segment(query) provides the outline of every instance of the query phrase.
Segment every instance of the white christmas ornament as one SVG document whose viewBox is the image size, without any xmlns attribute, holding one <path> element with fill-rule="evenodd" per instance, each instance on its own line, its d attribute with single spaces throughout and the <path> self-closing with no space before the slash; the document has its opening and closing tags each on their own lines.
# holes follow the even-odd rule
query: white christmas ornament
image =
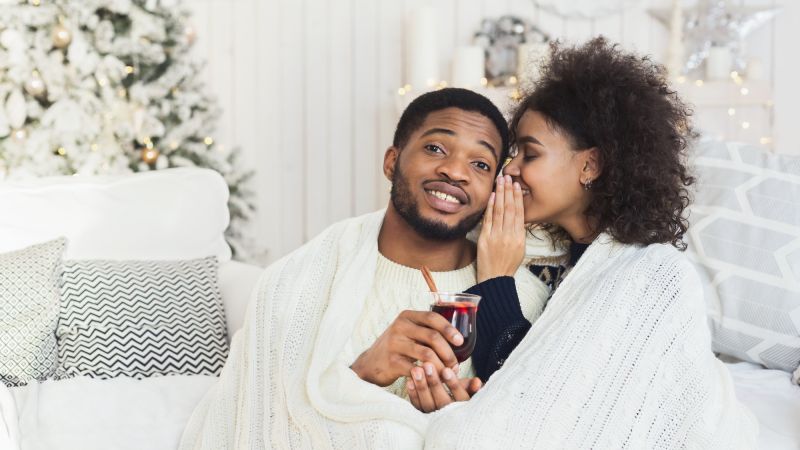
<svg viewBox="0 0 800 450">
<path fill-rule="evenodd" d="M 8 118 L 9 125 L 13 128 L 20 128 L 24 125 L 27 115 L 27 107 L 24 96 L 19 88 L 12 90 L 6 102 L 5 108 Z"/>
</svg>

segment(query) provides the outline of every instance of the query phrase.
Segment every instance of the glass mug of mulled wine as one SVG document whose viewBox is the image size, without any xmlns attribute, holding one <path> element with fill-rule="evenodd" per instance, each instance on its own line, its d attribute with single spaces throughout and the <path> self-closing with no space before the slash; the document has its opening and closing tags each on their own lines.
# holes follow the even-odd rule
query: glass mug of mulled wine
<svg viewBox="0 0 800 450">
<path fill-rule="evenodd" d="M 477 317 L 478 306 L 481 296 L 472 294 L 462 293 L 436 292 L 429 292 L 425 295 L 429 295 L 432 300 L 430 310 L 439 314 L 449 321 L 452 326 L 458 330 L 464 339 L 463 344 L 459 346 L 451 345 L 459 364 L 470 357 L 474 349 L 477 337 L 476 315 Z"/>
</svg>

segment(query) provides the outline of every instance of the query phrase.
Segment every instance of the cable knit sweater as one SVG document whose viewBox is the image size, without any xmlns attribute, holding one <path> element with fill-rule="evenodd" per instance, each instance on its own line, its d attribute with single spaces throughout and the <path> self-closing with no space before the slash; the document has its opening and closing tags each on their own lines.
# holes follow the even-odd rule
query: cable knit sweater
<svg viewBox="0 0 800 450">
<path fill-rule="evenodd" d="M 189 421 L 180 448 L 235 449 L 292 448 L 390 449 L 429 448 L 692 448 L 715 449 L 748 448 L 754 446 L 756 422 L 736 400 L 728 370 L 712 356 L 699 281 L 688 262 L 675 250 L 659 245 L 643 249 L 605 241 L 591 247 L 558 290 L 537 323 L 493 378 L 469 402 L 458 402 L 430 415 L 419 412 L 407 401 L 360 379 L 339 359 L 362 312 L 373 282 L 378 255 L 377 242 L 383 211 L 338 223 L 297 251 L 267 268 L 249 305 L 244 327 L 234 336 L 229 357 L 218 382 L 198 406 Z M 520 292 L 520 299 L 537 297 Z"/>
<path fill-rule="evenodd" d="M 428 311 L 432 300 L 425 292 L 429 290 L 419 269 L 404 266 L 394 262 L 379 254 L 371 291 L 365 304 L 363 312 L 343 353 L 343 360 L 349 367 L 360 354 L 371 346 L 403 310 Z M 437 287 L 442 292 L 461 292 L 476 282 L 476 269 L 474 263 L 460 269 L 446 272 L 431 272 Z M 405 387 L 406 378 L 402 377 L 385 389 L 399 396 L 407 398 Z M 460 363 L 460 376 L 471 376 L 471 359 Z M 515 287 L 512 296 L 517 296 Z M 524 316 L 520 309 L 520 317 Z"/>
</svg>

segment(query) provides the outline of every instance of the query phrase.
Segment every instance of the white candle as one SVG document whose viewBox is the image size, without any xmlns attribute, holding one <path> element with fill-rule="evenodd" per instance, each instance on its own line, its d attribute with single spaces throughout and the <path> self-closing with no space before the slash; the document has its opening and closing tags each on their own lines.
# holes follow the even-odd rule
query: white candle
<svg viewBox="0 0 800 450">
<path fill-rule="evenodd" d="M 529 88 L 532 84 L 540 76 L 540 67 L 549 54 L 549 45 L 544 43 L 525 43 L 519 45 L 517 49 L 517 76 L 522 88 Z"/>
<path fill-rule="evenodd" d="M 748 80 L 763 80 L 765 72 L 764 71 L 764 65 L 760 58 L 751 58 L 747 61 L 746 70 L 746 75 Z"/>
<path fill-rule="evenodd" d="M 708 52 L 708 56 L 706 60 L 706 78 L 713 80 L 720 80 L 729 78 L 733 60 L 732 53 L 728 47 L 722 46 L 712 46 Z"/>
<path fill-rule="evenodd" d="M 436 33 L 437 26 L 435 19 L 433 8 L 428 5 L 413 12 L 408 19 L 406 30 L 406 83 L 411 85 L 413 90 L 421 93 L 439 83 Z"/>
<path fill-rule="evenodd" d="M 681 75 L 682 70 L 684 63 L 683 27 L 684 21 L 681 0 L 673 0 L 672 5 L 670 25 L 670 35 L 667 59 L 667 68 L 670 77 L 675 78 Z"/>
<path fill-rule="evenodd" d="M 456 49 L 454 56 L 452 68 L 452 79 L 453 85 L 457 87 L 470 88 L 481 86 L 481 80 L 484 76 L 485 72 L 484 49 L 479 46 L 464 46 Z"/>
</svg>

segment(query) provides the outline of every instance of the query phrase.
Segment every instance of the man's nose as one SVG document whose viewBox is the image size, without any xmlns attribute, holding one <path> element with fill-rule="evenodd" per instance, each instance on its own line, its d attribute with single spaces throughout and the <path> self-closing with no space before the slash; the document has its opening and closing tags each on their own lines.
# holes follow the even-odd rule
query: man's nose
<svg viewBox="0 0 800 450">
<path fill-rule="evenodd" d="M 468 181 L 469 175 L 469 161 L 466 161 L 458 157 L 450 157 L 442 161 L 437 168 L 437 173 L 454 181 Z"/>
</svg>

